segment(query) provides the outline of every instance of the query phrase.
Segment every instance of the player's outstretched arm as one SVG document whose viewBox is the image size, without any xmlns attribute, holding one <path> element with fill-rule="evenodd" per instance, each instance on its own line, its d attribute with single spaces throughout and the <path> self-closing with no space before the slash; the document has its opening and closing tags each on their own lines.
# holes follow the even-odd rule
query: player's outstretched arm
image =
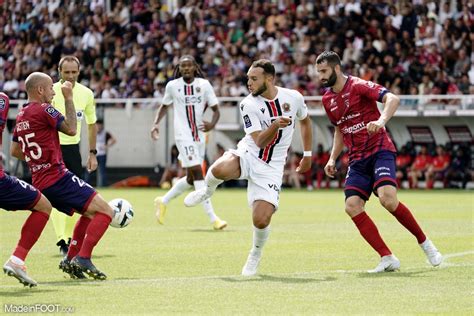
<svg viewBox="0 0 474 316">
<path fill-rule="evenodd" d="M 10 152 L 11 156 L 12 156 L 20 160 L 25 160 L 25 157 L 22 151 L 21 150 L 20 146 L 18 142 L 12 141 L 11 148 L 10 147 Z"/>
</svg>

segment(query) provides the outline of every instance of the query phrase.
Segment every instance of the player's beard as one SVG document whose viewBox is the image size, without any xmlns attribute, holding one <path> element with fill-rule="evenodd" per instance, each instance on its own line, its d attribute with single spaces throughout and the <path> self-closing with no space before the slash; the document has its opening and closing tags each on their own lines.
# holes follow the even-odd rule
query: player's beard
<svg viewBox="0 0 474 316">
<path fill-rule="evenodd" d="M 332 70 L 332 72 L 330 76 L 327 81 L 327 82 L 321 84 L 326 88 L 331 87 L 335 84 L 337 80 L 337 76 L 335 71 L 333 67 Z"/>
<path fill-rule="evenodd" d="M 260 95 L 266 91 L 267 90 L 267 86 L 265 82 L 256 90 L 256 91 L 251 94 L 255 97 Z"/>
</svg>

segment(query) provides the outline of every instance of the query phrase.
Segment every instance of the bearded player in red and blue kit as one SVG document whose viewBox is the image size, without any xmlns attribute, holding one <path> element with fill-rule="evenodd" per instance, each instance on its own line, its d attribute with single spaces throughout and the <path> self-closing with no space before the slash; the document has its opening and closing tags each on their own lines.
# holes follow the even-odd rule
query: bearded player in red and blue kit
<svg viewBox="0 0 474 316">
<path fill-rule="evenodd" d="M 425 253 L 431 265 L 438 266 L 442 260 L 442 256 L 431 241 L 427 238 L 408 208 L 398 200 L 397 195 L 396 168 L 395 163 L 396 149 L 385 128 L 386 124 L 394 114 L 400 103 L 399 98 L 380 85 L 352 76 L 348 76 L 342 73 L 340 59 L 336 52 L 326 51 L 317 57 L 316 66 L 321 83 L 328 88 L 322 99 L 324 108 L 330 121 L 335 127 L 333 146 L 329 160 L 325 167 L 325 171 L 328 176 L 333 177 L 337 171 L 335 165 L 336 160 L 345 145 L 349 150 L 349 167 L 346 178 L 345 187 L 345 209 L 359 230 L 360 234 L 381 257 L 381 261 L 376 268 L 367 272 L 374 273 L 397 270 L 400 266 L 400 261 L 392 253 L 381 237 L 376 226 L 364 210 L 365 204 L 372 192 L 378 197 L 381 204 L 387 210 L 409 231 L 415 236 L 419 244 Z M 379 112 L 376 102 L 384 103 L 383 113 Z"/>
<path fill-rule="evenodd" d="M 12 255 L 3 266 L 3 270 L 7 275 L 12 276 L 19 280 L 23 285 L 32 287 L 37 285 L 37 282 L 30 277 L 26 271 L 25 260 L 28 253 L 40 236 L 49 218 L 52 208 L 51 204 L 41 192 L 29 184 L 5 173 L 0 158 L 0 208 L 7 210 L 31 210 L 32 212 L 25 221 L 21 231 L 21 237 Z M 2 143 L 2 134 L 8 118 L 9 106 L 9 97 L 5 94 L 0 92 L 0 151 Z"/>
<path fill-rule="evenodd" d="M 63 161 L 59 141 L 58 130 L 68 135 L 75 135 L 77 127 L 76 114 L 73 101 L 72 84 L 66 80 L 60 87 L 65 100 L 66 110 L 65 117 L 50 104 L 54 94 L 52 78 L 43 73 L 36 72 L 29 75 L 25 82 L 28 102 L 17 115 L 12 144 L 11 154 L 19 159 L 25 159 L 32 174 L 33 184 L 45 195 L 56 209 L 70 216 L 74 211 L 82 215 L 76 224 L 67 256 L 60 262 L 60 268 L 74 278 L 85 278 L 84 272 L 94 279 L 106 280 L 106 275 L 95 267 L 91 260 L 92 251 L 107 229 L 113 215 L 113 210 L 103 198 L 89 185 L 66 168 Z"/>
</svg>

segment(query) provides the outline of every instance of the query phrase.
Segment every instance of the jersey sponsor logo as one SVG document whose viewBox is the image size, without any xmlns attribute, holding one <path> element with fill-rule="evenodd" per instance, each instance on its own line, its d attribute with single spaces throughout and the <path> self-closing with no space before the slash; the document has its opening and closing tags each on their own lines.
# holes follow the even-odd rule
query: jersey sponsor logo
<svg viewBox="0 0 474 316">
<path fill-rule="evenodd" d="M 6 102 L 4 98 L 2 97 L 0 97 L 0 111 L 3 111 L 5 108 Z"/>
<path fill-rule="evenodd" d="M 245 128 L 248 128 L 252 126 L 251 120 L 250 119 L 248 115 L 244 115 L 243 120 L 244 120 Z"/>
<path fill-rule="evenodd" d="M 337 120 L 337 125 L 338 125 L 346 121 L 360 116 L 360 112 L 355 112 L 357 113 L 352 113 L 346 116 L 343 116 L 338 122 Z"/>
<path fill-rule="evenodd" d="M 280 191 L 279 187 L 275 184 L 267 184 L 270 189 L 272 189 L 277 192 L 281 192 Z"/>
<path fill-rule="evenodd" d="M 186 96 L 185 99 L 185 104 L 192 104 L 201 103 L 202 101 L 202 97 L 200 96 Z"/>
<path fill-rule="evenodd" d="M 55 107 L 49 106 L 45 109 L 45 110 L 47 114 L 51 116 L 51 117 L 55 118 L 61 113 L 54 108 Z"/>
<path fill-rule="evenodd" d="M 366 128 L 365 124 L 363 121 L 352 126 L 343 128 L 342 131 L 345 134 L 354 134 Z"/>
</svg>

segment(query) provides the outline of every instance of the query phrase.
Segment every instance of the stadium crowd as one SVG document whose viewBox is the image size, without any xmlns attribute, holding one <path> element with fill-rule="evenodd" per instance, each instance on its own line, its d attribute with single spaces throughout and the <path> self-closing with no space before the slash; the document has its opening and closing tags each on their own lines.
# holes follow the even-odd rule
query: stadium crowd
<svg viewBox="0 0 474 316">
<path fill-rule="evenodd" d="M 25 98 L 24 79 L 32 71 L 41 71 L 57 77 L 57 63 L 62 55 L 71 54 L 78 56 L 83 66 L 80 81 L 91 88 L 97 98 L 138 97 L 161 97 L 166 82 L 172 78 L 174 66 L 181 55 L 190 54 L 196 57 L 204 72 L 213 85 L 218 96 L 239 96 L 247 94 L 245 74 L 252 60 L 264 57 L 270 58 L 277 67 L 279 85 L 299 90 L 305 95 L 321 95 L 322 91 L 315 77 L 314 63 L 317 54 L 326 49 L 332 49 L 340 54 L 347 73 L 378 82 L 397 94 L 474 94 L 474 53 L 471 46 L 474 36 L 474 6 L 470 0 L 432 1 L 427 0 L 399 1 L 369 1 L 365 0 L 327 1 L 256 1 L 240 0 L 175 1 L 139 0 L 130 1 L 11 0 L 0 2 L 0 89 L 14 99 Z"/>
</svg>

